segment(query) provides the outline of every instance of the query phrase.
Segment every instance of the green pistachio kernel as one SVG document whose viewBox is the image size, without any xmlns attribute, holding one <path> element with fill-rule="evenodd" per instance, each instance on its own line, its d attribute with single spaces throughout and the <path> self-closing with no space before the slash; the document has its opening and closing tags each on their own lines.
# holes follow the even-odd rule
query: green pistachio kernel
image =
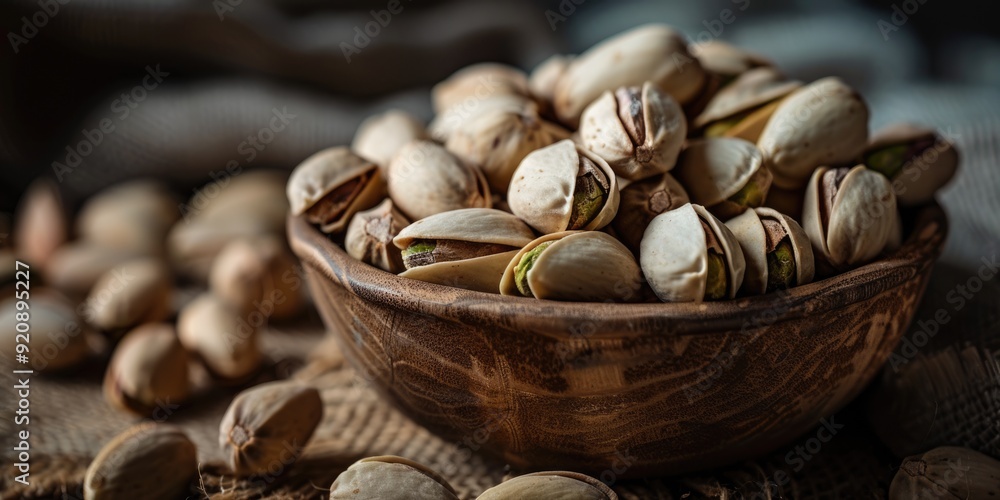
<svg viewBox="0 0 1000 500">
<path fill-rule="evenodd" d="M 774 251 L 767 254 L 768 277 L 767 292 L 786 289 L 795 285 L 796 279 L 796 267 L 793 247 L 787 237 L 775 247 Z"/>
<path fill-rule="evenodd" d="M 756 208 L 762 206 L 765 198 L 766 193 L 757 182 L 752 179 L 745 186 L 736 193 L 728 198 L 728 201 L 744 207 Z"/>
<path fill-rule="evenodd" d="M 572 230 L 583 229 L 598 215 L 605 205 L 610 185 L 599 167 L 586 157 L 581 157 L 579 171 L 573 196 L 573 204 L 569 224 L 567 229 Z"/>
<path fill-rule="evenodd" d="M 528 273 L 534 265 L 542 252 L 554 242 L 548 241 L 540 244 L 524 254 L 518 263 L 515 267 L 514 272 L 515 283 L 518 290 L 524 297 L 534 297 L 527 280 Z"/>
<path fill-rule="evenodd" d="M 869 168 L 882 174 L 891 180 L 895 178 L 903 167 L 910 149 L 909 145 L 899 145 L 886 147 L 873 152 L 865 158 L 865 163 Z"/>
<path fill-rule="evenodd" d="M 708 258 L 708 267 L 706 288 L 705 295 L 705 300 L 719 300 L 726 297 L 728 288 L 727 284 L 726 265 L 724 255 L 718 253 L 713 250 L 709 250 L 707 254 Z"/>
</svg>

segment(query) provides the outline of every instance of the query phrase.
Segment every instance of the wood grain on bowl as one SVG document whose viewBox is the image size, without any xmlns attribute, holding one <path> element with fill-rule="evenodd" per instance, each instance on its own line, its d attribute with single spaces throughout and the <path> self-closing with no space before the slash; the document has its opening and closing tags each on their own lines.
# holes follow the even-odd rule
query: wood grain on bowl
<svg viewBox="0 0 1000 500">
<path fill-rule="evenodd" d="M 354 366 L 408 416 L 460 445 L 497 454 L 517 468 L 574 470 L 599 475 L 610 470 L 617 478 L 674 474 L 732 463 L 769 452 L 797 437 L 853 399 L 874 377 L 910 323 L 948 230 L 944 213 L 937 205 L 926 207 L 913 217 L 911 235 L 902 248 L 887 258 L 840 275 L 780 293 L 714 303 L 638 304 L 570 303 L 486 294 L 401 278 L 355 260 L 301 218 L 289 219 L 289 236 L 293 249 L 305 263 L 315 300 L 327 326 Z"/>
</svg>

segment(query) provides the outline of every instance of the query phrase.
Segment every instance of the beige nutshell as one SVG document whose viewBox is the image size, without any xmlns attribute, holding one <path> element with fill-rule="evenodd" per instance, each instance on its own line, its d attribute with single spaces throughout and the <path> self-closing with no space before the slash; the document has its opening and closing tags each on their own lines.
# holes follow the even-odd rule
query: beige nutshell
<svg viewBox="0 0 1000 500">
<path fill-rule="evenodd" d="M 483 173 L 475 166 L 461 160 L 441 146 L 431 141 L 413 141 L 403 147 L 390 163 L 388 190 L 390 196 L 398 208 L 412 220 L 418 220 L 438 213 L 465 208 L 478 208 L 489 207 L 491 203 L 490 190 Z"/>
<path fill-rule="evenodd" d="M 869 145 L 864 154 L 864 162 L 866 166 L 881 173 L 890 179 L 899 204 L 903 206 L 916 206 L 932 201 L 936 192 L 951 180 L 958 168 L 959 156 L 951 141 L 944 138 L 931 129 L 911 124 L 901 123 L 888 126 L 874 134 Z"/>
<path fill-rule="evenodd" d="M 801 82 L 787 79 L 780 71 L 771 67 L 759 67 L 747 71 L 734 78 L 732 82 L 717 92 L 694 119 L 692 127 L 706 137 L 737 137 L 756 143 L 764 128 L 784 98 L 802 86 Z"/>
<path fill-rule="evenodd" d="M 392 109 L 366 118 L 357 129 L 350 148 L 361 157 L 375 162 L 382 171 L 383 179 L 387 173 L 387 168 L 391 159 L 404 145 L 413 140 L 428 139 L 429 135 L 422 122 L 408 112 L 397 109 Z"/>
<path fill-rule="evenodd" d="M 689 50 L 699 61 L 704 69 L 713 74 L 723 77 L 728 82 L 742 74 L 755 68 L 773 66 L 773 62 L 765 57 L 751 51 L 746 50 L 718 39 L 712 39 L 707 41 L 690 44 Z"/>
<path fill-rule="evenodd" d="M 772 209 L 766 208 L 757 208 L 730 219 L 726 224 L 738 241 L 746 262 L 746 270 L 740 292 L 748 295 L 761 294 L 805 284 L 812 281 L 815 271 L 814 256 L 811 243 L 801 226 L 793 219 Z"/>
<path fill-rule="evenodd" d="M 198 473 L 197 451 L 194 444 L 181 428 L 172 425 L 144 422 L 128 429 L 114 438 L 105 445 L 87 468 L 83 486 L 85 500 L 164 499 L 180 498 L 192 493 L 192 483 Z"/>
<path fill-rule="evenodd" d="M 661 24 L 647 24 L 614 36 L 596 45 L 573 60 L 556 85 L 554 107 L 559 120 L 573 128 L 577 125 L 584 108 L 600 96 L 603 92 L 625 86 L 639 86 L 649 80 L 683 105 L 698 96 L 705 81 L 706 75 L 699 62 L 689 53 L 686 42 L 682 35 L 671 27 Z"/>
<path fill-rule="evenodd" d="M 0 303 L 0 349 L 6 356 L 4 362 L 13 364 L 14 353 L 19 353 L 17 344 L 23 344 L 29 348 L 30 365 L 22 365 L 15 369 L 28 368 L 41 372 L 55 372 L 71 369 L 81 364 L 91 353 L 87 340 L 90 330 L 77 316 L 73 308 L 73 303 L 61 295 L 50 290 L 32 288 L 30 297 L 22 301 L 13 296 Z"/>
<path fill-rule="evenodd" d="M 411 221 L 396 208 L 390 199 L 386 199 L 379 205 L 369 210 L 357 213 L 349 225 L 345 237 L 344 248 L 351 257 L 389 272 L 394 273 L 401 273 L 405 268 L 400 250 L 393 244 L 393 240 Z"/>
<path fill-rule="evenodd" d="M 51 256 L 47 264 L 44 268 L 46 281 L 52 287 L 72 296 L 86 296 L 101 276 L 122 263 L 142 256 L 137 252 L 115 248 L 108 248 L 86 241 L 78 240 L 59 247 Z"/>
<path fill-rule="evenodd" d="M 173 325 L 162 323 L 149 323 L 136 328 L 127 334 L 115 350 L 105 373 L 103 391 L 107 401 L 118 408 L 140 415 L 147 415 L 158 407 L 181 403 L 188 397 L 191 389 L 188 369 L 189 355 L 178 339 Z"/>
<path fill-rule="evenodd" d="M 69 224 L 63 204 L 57 188 L 53 183 L 46 179 L 39 179 L 32 183 L 25 192 L 17 209 L 15 221 L 13 225 L 13 238 L 18 257 L 30 265 L 44 267 L 53 253 L 69 239 Z"/>
<path fill-rule="evenodd" d="M 242 382 L 257 372 L 262 364 L 263 358 L 258 342 L 258 328 L 253 317 L 244 316 L 239 310 L 233 309 L 213 294 L 204 293 L 183 308 L 179 315 L 177 323 L 178 336 L 181 343 L 187 350 L 197 355 L 211 374 L 216 378 L 232 382 Z"/>
<path fill-rule="evenodd" d="M 629 247 L 634 253 L 638 253 L 640 243 L 646 228 L 657 215 L 679 207 L 690 202 L 689 196 L 683 186 L 669 173 L 664 174 L 632 183 L 621 189 L 621 199 L 618 212 L 611 225 L 617 235 L 625 245 Z"/>
<path fill-rule="evenodd" d="M 267 318 L 286 319 L 293 317 L 303 308 L 304 301 L 297 261 L 287 249 L 284 241 L 276 236 L 267 236 L 235 240 L 222 249 L 215 260 L 209 278 L 210 290 L 233 309 L 244 314 L 255 312 Z"/>
<path fill-rule="evenodd" d="M 436 472 L 421 464 L 399 456 L 376 456 L 362 459 L 354 463 L 338 476 L 330 488 L 330 500 L 457 500 L 458 496 L 453 487 Z"/>
<path fill-rule="evenodd" d="M 163 253 L 167 233 L 180 216 L 179 203 L 166 185 L 152 180 L 135 180 L 116 185 L 100 192 L 88 200 L 82 207 L 76 219 L 76 233 L 83 240 L 101 247 L 137 254 L 155 255 Z"/>
<path fill-rule="evenodd" d="M 573 56 L 557 54 L 550 57 L 537 65 L 530 74 L 528 83 L 531 94 L 537 99 L 549 105 L 554 101 L 555 91 L 556 86 L 559 80 L 568 68 Z"/>
<path fill-rule="evenodd" d="M 440 143 L 445 143 L 455 132 L 463 129 L 472 121 L 482 114 L 492 111 L 499 111 L 509 113 L 519 113 L 526 108 L 537 106 L 535 102 L 529 98 L 521 95 L 502 94 L 491 96 L 481 100 L 472 101 L 464 105 L 454 106 L 436 115 L 428 126 L 428 132 L 432 139 Z"/>
<path fill-rule="evenodd" d="M 117 332 L 144 323 L 160 321 L 167 318 L 171 311 L 171 301 L 173 289 L 173 280 L 168 268 L 162 261 L 156 258 L 139 258 L 121 264 L 104 273 L 94 285 L 81 309 L 81 317 L 99 329 L 111 332 Z"/>
<path fill-rule="evenodd" d="M 355 213 L 370 208 L 383 199 L 386 193 L 386 186 L 377 164 L 359 156 L 346 147 L 333 147 L 321 151 L 309 157 L 296 167 L 288 180 L 287 195 L 293 215 L 303 215 L 310 222 L 318 225 L 325 233 L 338 233 L 344 230 Z"/>
<path fill-rule="evenodd" d="M 759 150 L 751 143 L 742 139 L 718 137 L 691 141 L 682 153 L 673 172 L 678 181 L 684 186 L 692 202 L 707 207 L 713 214 L 725 220 L 741 213 L 748 208 L 756 208 L 764 203 L 772 183 L 772 175 L 764 166 L 763 158 Z"/>
<path fill-rule="evenodd" d="M 517 476 L 487 490 L 480 495 L 476 500 L 507 500 L 532 498 L 537 499 L 607 500 L 615 500 L 619 498 L 615 492 L 604 483 L 593 477 L 573 472 L 563 471 L 546 471 Z"/>
<path fill-rule="evenodd" d="M 498 95 L 511 95 L 529 97 L 528 77 L 519 69 L 499 63 L 481 63 L 462 68 L 443 81 L 434 86 L 431 92 L 431 96 L 435 112 L 442 113 L 457 106 L 474 107 L 477 101 L 482 101 Z"/>
<path fill-rule="evenodd" d="M 259 385 L 241 392 L 231 403 L 220 424 L 219 443 L 230 467 L 237 476 L 246 477 L 261 474 L 279 475 L 289 469 L 297 459 L 320 422 L 323 412 L 323 406 L 319 393 L 315 388 L 295 382 L 279 381 Z"/>
<path fill-rule="evenodd" d="M 904 460 L 890 485 L 888 499 L 893 500 L 930 499 L 991 499 L 1000 497 L 1000 460 L 968 448 L 948 446 L 942 446 L 931 450 L 923 454 L 909 457 Z"/>
</svg>

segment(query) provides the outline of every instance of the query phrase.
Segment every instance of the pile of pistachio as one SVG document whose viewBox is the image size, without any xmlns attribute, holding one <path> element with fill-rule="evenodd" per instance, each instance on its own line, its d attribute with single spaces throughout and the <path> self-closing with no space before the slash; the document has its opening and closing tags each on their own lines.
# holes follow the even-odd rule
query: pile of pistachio
<svg viewBox="0 0 1000 500">
<path fill-rule="evenodd" d="M 766 59 L 718 41 L 689 46 L 679 33 L 664 25 L 646 25 L 605 40 L 579 56 L 553 56 L 528 74 L 502 64 L 479 64 L 461 70 L 433 88 L 432 99 L 437 115 L 427 128 L 405 112 L 394 110 L 369 118 L 359 128 L 351 147 L 333 147 L 308 158 L 294 170 L 286 190 L 293 210 L 342 243 L 350 256 L 404 277 L 473 290 L 546 299 L 585 301 L 638 301 L 647 300 L 680 301 L 719 300 L 786 289 L 865 264 L 899 247 L 903 236 L 898 208 L 928 203 L 955 171 L 959 157 L 950 143 L 932 130 L 899 123 L 869 137 L 867 105 L 856 91 L 837 78 L 825 78 L 808 84 L 788 79 Z"/>
</svg>

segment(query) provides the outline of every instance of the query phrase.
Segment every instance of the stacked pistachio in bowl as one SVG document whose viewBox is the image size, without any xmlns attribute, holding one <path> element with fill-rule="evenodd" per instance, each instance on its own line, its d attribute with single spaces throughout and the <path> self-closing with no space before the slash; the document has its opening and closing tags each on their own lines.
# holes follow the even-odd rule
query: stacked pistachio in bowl
<svg viewBox="0 0 1000 500">
<path fill-rule="evenodd" d="M 529 75 L 501 64 L 480 64 L 461 70 L 432 89 L 437 116 L 427 128 L 403 111 L 390 111 L 371 118 L 361 125 L 351 147 L 333 147 L 306 159 L 293 173 L 286 188 L 292 210 L 334 237 L 352 257 L 404 277 L 478 291 L 553 300 L 701 302 L 767 293 L 800 285 L 865 264 L 897 248 L 904 235 L 898 208 L 931 203 L 936 190 L 953 176 L 959 158 L 949 142 L 931 130 L 901 123 L 869 137 L 867 105 L 858 93 L 836 77 L 806 83 L 790 80 L 763 58 L 717 41 L 690 47 L 679 33 L 664 25 L 646 25 L 611 38 L 578 56 L 552 56 Z"/>
</svg>

